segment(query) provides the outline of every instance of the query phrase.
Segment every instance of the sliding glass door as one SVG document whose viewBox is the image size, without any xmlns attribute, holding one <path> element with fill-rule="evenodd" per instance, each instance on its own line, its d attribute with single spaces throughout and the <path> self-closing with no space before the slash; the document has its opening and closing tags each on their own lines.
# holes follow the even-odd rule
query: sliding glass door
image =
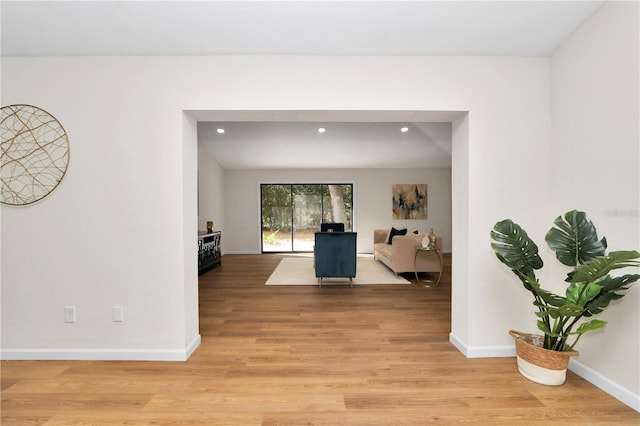
<svg viewBox="0 0 640 426">
<path fill-rule="evenodd" d="M 312 251 L 314 242 L 314 233 L 319 230 L 319 225 L 322 214 L 322 197 L 320 185 L 292 185 L 292 196 L 293 228 L 292 239 L 293 251 Z"/>
<path fill-rule="evenodd" d="M 262 184 L 261 189 L 261 210 L 262 252 L 306 252 L 313 251 L 314 233 L 320 230 L 320 222 L 341 222 L 345 224 L 345 230 L 352 230 L 352 216 L 353 186 L 349 184 Z"/>
</svg>

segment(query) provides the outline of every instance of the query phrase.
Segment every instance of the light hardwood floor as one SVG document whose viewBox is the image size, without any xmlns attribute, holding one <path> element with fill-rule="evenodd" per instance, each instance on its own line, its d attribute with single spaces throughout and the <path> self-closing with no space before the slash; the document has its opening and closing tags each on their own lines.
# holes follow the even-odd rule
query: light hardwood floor
<svg viewBox="0 0 640 426">
<path fill-rule="evenodd" d="M 547 387 L 530 382 L 518 374 L 514 358 L 467 359 L 447 341 L 450 329 L 451 259 L 448 255 L 441 288 L 426 289 L 417 285 L 337 286 L 263 286 L 281 255 L 227 255 L 220 266 L 200 277 L 200 321 L 202 344 L 188 362 L 128 362 L 20 361 L 2 362 L 2 425 L 412 425 L 465 423 L 487 425 L 571 425 L 640 424 L 640 414 L 570 372 L 566 383 L 559 387 Z"/>
</svg>

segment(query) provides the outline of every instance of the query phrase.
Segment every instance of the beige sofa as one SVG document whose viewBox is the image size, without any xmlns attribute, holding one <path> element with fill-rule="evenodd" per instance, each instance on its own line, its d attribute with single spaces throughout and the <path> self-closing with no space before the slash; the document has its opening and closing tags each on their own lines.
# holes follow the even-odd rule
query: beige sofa
<svg viewBox="0 0 640 426">
<path fill-rule="evenodd" d="M 420 253 L 416 256 L 417 247 L 421 246 L 425 234 L 415 234 L 411 233 L 406 235 L 396 236 L 392 239 L 392 244 L 388 244 L 386 240 L 389 233 L 389 229 L 375 229 L 373 234 L 374 244 L 373 253 L 375 259 L 381 262 L 397 274 L 407 272 L 432 272 L 441 273 L 442 266 L 441 262 L 442 236 L 437 236 L 436 241 L 436 251 L 430 252 Z"/>
</svg>

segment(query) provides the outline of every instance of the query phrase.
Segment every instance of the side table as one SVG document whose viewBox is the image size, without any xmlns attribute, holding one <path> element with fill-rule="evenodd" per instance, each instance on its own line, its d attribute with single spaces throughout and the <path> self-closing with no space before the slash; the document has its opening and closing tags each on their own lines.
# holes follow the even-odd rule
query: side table
<svg viewBox="0 0 640 426">
<path fill-rule="evenodd" d="M 440 281 L 442 272 L 442 257 L 440 251 L 436 249 L 430 249 L 426 247 L 418 246 L 414 257 L 414 271 L 416 278 L 416 282 L 418 283 L 422 282 L 425 287 L 437 287 Z M 435 256 L 437 260 L 438 269 L 435 271 L 427 271 L 430 272 L 437 272 L 438 276 L 436 281 L 434 282 L 431 280 L 420 280 L 418 276 L 417 266 L 417 262 L 418 256 L 422 253 L 423 256 Z"/>
</svg>

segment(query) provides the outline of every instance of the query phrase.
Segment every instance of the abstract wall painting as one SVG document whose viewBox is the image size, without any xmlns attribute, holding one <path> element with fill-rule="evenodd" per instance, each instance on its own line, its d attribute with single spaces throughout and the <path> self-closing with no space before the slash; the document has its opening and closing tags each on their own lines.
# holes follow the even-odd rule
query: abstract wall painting
<svg viewBox="0 0 640 426">
<path fill-rule="evenodd" d="M 427 184 L 392 184 L 392 199 L 393 219 L 427 219 Z"/>
</svg>

